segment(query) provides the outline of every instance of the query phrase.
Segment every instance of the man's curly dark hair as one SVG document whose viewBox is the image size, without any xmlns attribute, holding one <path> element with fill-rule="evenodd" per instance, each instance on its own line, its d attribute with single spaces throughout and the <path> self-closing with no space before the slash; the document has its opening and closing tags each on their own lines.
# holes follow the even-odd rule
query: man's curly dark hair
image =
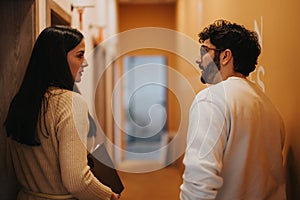
<svg viewBox="0 0 300 200">
<path fill-rule="evenodd" d="M 261 52 L 261 48 L 258 39 L 257 33 L 253 31 L 248 30 L 243 26 L 224 20 L 218 20 L 214 22 L 214 23 L 203 29 L 203 31 L 198 34 L 200 43 L 203 43 L 205 40 L 210 39 L 210 42 L 219 49 L 223 50 L 230 49 L 232 53 L 234 61 L 234 70 L 246 76 L 250 73 L 256 69 L 257 59 Z"/>
</svg>

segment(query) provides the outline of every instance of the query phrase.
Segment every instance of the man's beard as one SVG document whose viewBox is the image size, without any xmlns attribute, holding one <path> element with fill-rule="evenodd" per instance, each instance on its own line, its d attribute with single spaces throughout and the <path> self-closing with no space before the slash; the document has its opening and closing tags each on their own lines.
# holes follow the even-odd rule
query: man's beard
<svg viewBox="0 0 300 200">
<path fill-rule="evenodd" d="M 201 66 L 200 69 L 204 69 L 203 70 L 201 78 L 201 82 L 204 84 L 215 84 L 221 81 L 222 81 L 222 79 L 219 71 L 220 67 L 219 56 L 215 56 L 215 58 L 205 67 Z"/>
</svg>

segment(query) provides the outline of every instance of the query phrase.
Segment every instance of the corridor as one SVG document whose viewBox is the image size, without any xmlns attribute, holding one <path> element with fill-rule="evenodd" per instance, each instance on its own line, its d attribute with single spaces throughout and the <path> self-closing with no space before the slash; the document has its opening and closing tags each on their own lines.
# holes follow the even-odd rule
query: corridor
<svg viewBox="0 0 300 200">
<path fill-rule="evenodd" d="M 259 88 L 274 104 L 283 118 L 286 132 L 283 161 L 286 166 L 287 191 L 287 200 L 300 200 L 300 144 L 300 124 L 298 120 L 300 115 L 299 74 L 300 70 L 298 62 L 300 41 L 299 0 L 282 1 L 252 0 L 253 1 L 229 0 L 224 1 L 216 0 L 27 0 L 9 1 L 3 0 L 0 4 L 1 27 L 0 38 L 1 59 L 0 72 L 0 200 L 14 200 L 20 188 L 15 176 L 7 177 L 4 172 L 10 172 L 14 170 L 6 166 L 7 158 L 6 132 L 3 125 L 6 119 L 11 101 L 20 88 L 34 43 L 42 30 L 53 25 L 62 25 L 74 27 L 84 35 L 85 47 L 84 52 L 88 65 L 82 73 L 82 82 L 73 84 L 79 89 L 92 117 L 96 124 L 96 143 L 106 143 L 108 152 L 115 164 L 124 168 L 118 172 L 125 187 L 120 199 L 129 200 L 178 200 L 184 171 L 183 158 L 185 154 L 187 134 L 190 121 L 189 116 L 191 105 L 197 93 L 210 86 L 202 83 L 200 79 L 202 74 L 194 60 L 204 57 L 199 51 L 200 47 L 198 33 L 209 24 L 218 19 L 225 19 L 242 24 L 256 33 L 262 49 L 256 68 L 247 78 Z M 148 172 L 135 171 L 136 166 Z M 256 126 L 256 119 L 249 119 Z M 158 63 L 153 58 L 161 60 Z M 220 49 L 209 48 L 215 51 Z"/>
</svg>

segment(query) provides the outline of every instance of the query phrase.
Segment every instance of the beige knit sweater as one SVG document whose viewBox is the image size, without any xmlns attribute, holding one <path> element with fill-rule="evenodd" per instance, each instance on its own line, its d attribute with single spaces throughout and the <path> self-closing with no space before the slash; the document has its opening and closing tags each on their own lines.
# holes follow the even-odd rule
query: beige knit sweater
<svg viewBox="0 0 300 200">
<path fill-rule="evenodd" d="M 81 95 L 70 91 L 52 88 L 49 93 L 53 94 L 49 99 L 49 103 L 47 111 L 45 115 L 45 121 L 48 131 L 42 126 L 41 130 L 38 134 L 41 142 L 41 146 L 31 146 L 20 144 L 15 141 L 8 138 L 8 151 L 16 176 L 23 188 L 31 191 L 49 194 L 72 194 L 75 198 L 82 200 L 91 200 L 98 199 L 109 200 L 112 194 L 111 189 L 101 183 L 95 178 L 87 164 L 87 152 L 86 148 L 87 138 L 87 133 L 89 128 L 88 115 L 88 108 Z M 18 195 L 18 199 L 25 200 L 42 199 L 25 193 L 21 190 Z"/>
</svg>

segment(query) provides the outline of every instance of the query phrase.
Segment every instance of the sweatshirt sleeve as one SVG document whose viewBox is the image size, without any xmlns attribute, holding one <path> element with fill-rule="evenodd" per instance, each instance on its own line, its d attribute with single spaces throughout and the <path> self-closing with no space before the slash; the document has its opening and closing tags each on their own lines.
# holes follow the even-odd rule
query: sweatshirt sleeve
<svg viewBox="0 0 300 200">
<path fill-rule="evenodd" d="M 198 199 L 205 200 L 211 200 L 216 198 L 218 190 L 223 185 L 223 180 L 221 176 L 223 153 L 226 143 L 226 129 L 227 129 L 224 115 L 216 104 L 212 102 L 204 100 L 194 102 L 191 108 L 187 140 L 187 145 L 184 160 L 185 170 L 183 176 L 183 182 L 180 188 L 181 190 L 180 199 L 185 200 L 191 199 L 192 200 Z"/>
<path fill-rule="evenodd" d="M 70 193 L 79 199 L 98 200 L 100 199 L 109 200 L 112 194 L 112 190 L 98 181 L 98 180 L 92 173 L 87 163 L 87 149 L 86 149 L 88 129 L 89 129 L 88 112 L 88 108 L 82 97 L 76 93 L 68 92 L 61 100 L 59 104 L 57 113 L 58 117 L 58 121 L 56 129 L 57 131 L 57 136 L 59 144 L 59 160 L 62 180 L 64 185 Z"/>
</svg>

